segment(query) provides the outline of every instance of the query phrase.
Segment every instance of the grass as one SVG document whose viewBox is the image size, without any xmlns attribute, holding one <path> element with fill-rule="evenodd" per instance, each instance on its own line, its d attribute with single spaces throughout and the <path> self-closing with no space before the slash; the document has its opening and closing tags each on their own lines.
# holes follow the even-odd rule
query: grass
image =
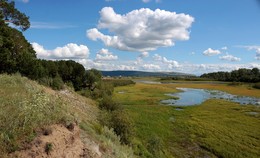
<svg viewBox="0 0 260 158">
<path fill-rule="evenodd" d="M 138 83 L 134 85 L 115 88 L 114 99 L 126 107 L 128 112 L 135 122 L 136 138 L 135 142 L 140 142 L 143 147 L 142 151 L 135 151 L 142 157 L 148 157 L 147 150 L 151 155 L 153 151 L 149 151 L 149 142 L 152 137 L 158 137 L 162 142 L 162 147 L 156 157 L 202 157 L 206 156 L 215 157 L 260 157 L 260 140 L 260 121 L 259 117 L 260 109 L 256 106 L 242 106 L 238 104 L 222 100 L 209 100 L 198 106 L 182 107 L 184 110 L 175 110 L 175 106 L 166 106 L 159 104 L 160 100 L 168 98 L 163 94 L 176 91 L 175 87 L 186 87 L 197 88 L 216 89 L 239 95 L 255 96 L 259 96 L 259 90 L 254 89 L 250 89 L 246 86 L 236 86 L 204 84 L 149 84 L 142 84 Z M 249 115 L 248 112 L 257 112 L 258 115 Z"/>
<path fill-rule="evenodd" d="M 44 93 L 44 89 L 35 82 L 29 80 L 18 75 L 12 76 L 4 75 L 0 75 L 0 97 L 1 95 L 0 104 L 0 123 L 1 121 L 0 134 L 1 132 L 0 139 L 1 139 L 0 144 L 1 147 L 0 152 L 12 152 L 21 148 L 22 143 L 26 142 L 31 140 L 35 134 L 34 131 L 37 127 L 51 124 L 56 123 L 60 120 L 65 117 L 62 108 L 61 110 L 62 103 L 59 99 L 55 98 L 51 98 L 47 93 Z"/>
<path fill-rule="evenodd" d="M 94 100 L 91 100 L 79 95 L 75 92 L 68 89 L 58 92 L 40 85 L 37 83 L 19 75 L 2 75 L 0 77 L 0 151 L 1 158 L 9 157 L 9 153 L 22 149 L 24 144 L 31 142 L 37 135 L 37 129 L 49 127 L 47 125 L 62 123 L 68 126 L 73 122 L 77 122 L 80 126 L 82 130 L 81 134 L 83 141 L 85 141 L 84 136 L 92 141 L 100 143 L 99 144 L 102 148 L 105 157 L 134 157 L 132 149 L 127 146 L 123 146 L 121 145 L 118 137 L 114 134 L 113 130 L 101 126 L 97 120 L 100 112 Z M 51 151 L 52 146 L 46 143 L 46 152 Z M 50 132 L 47 130 L 46 134 Z"/>
<path fill-rule="evenodd" d="M 177 85 L 186 88 L 196 88 L 211 89 L 223 91 L 233 94 L 243 96 L 247 96 L 256 97 L 260 98 L 260 93 L 259 89 L 255 89 L 253 88 L 248 84 L 236 85 L 234 86 L 226 84 L 198 84 L 190 83 L 192 84 L 187 83 L 185 84 L 183 84 Z"/>
</svg>

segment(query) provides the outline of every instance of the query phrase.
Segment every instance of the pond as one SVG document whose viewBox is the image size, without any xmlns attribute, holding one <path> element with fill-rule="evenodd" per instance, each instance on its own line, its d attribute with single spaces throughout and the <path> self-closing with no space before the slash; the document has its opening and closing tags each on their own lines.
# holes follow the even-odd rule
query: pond
<svg viewBox="0 0 260 158">
<path fill-rule="evenodd" d="M 172 99 L 162 100 L 161 103 L 165 104 L 170 105 L 187 106 L 198 105 L 205 101 L 209 99 L 224 99 L 230 101 L 235 102 L 246 105 L 249 104 L 256 105 L 260 105 L 260 98 L 258 98 L 242 96 L 233 95 L 228 93 L 216 90 L 195 89 L 192 88 L 176 88 L 182 91 L 177 93 L 166 94 L 166 95 L 174 97 L 176 97 L 179 99 Z"/>
</svg>

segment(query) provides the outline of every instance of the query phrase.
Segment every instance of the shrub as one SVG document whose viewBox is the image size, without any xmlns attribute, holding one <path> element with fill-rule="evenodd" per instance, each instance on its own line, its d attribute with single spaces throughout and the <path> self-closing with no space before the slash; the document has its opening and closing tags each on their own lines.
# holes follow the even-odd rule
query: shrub
<svg viewBox="0 0 260 158">
<path fill-rule="evenodd" d="M 45 147 L 45 151 L 48 155 L 53 149 L 53 147 L 52 143 L 46 143 Z"/>
<path fill-rule="evenodd" d="M 227 85 L 234 86 L 238 86 L 243 84 L 240 82 L 232 82 Z"/>
<path fill-rule="evenodd" d="M 133 84 L 135 84 L 135 82 L 131 80 L 127 79 L 107 79 L 102 81 L 106 82 L 104 83 L 109 83 L 113 85 L 115 87 L 121 86 L 125 86 Z"/>
<path fill-rule="evenodd" d="M 114 111 L 118 109 L 120 109 L 121 106 L 117 103 L 114 101 L 113 101 L 111 97 L 107 95 L 104 95 L 104 96 L 100 102 L 99 105 L 100 109 L 106 110 L 109 111 Z"/>
<path fill-rule="evenodd" d="M 63 81 L 60 76 L 56 76 L 53 80 L 51 86 L 54 90 L 59 90 L 63 89 L 64 84 Z"/>
<path fill-rule="evenodd" d="M 163 147 L 162 142 L 162 141 L 158 136 L 154 135 L 155 136 L 151 136 L 151 137 L 148 141 L 147 147 L 148 151 L 154 155 L 154 156 L 159 157 L 160 157 L 160 153 Z"/>
<path fill-rule="evenodd" d="M 42 78 L 41 78 L 37 80 L 39 83 L 39 84 L 50 87 L 53 81 L 53 79 L 48 77 L 44 77 Z"/>
<path fill-rule="evenodd" d="M 120 136 L 120 139 L 121 143 L 126 144 L 130 144 L 131 137 L 133 136 L 133 123 L 129 116 L 125 111 L 121 110 L 117 110 L 113 112 L 111 118 L 111 126 L 114 130 L 116 134 Z"/>
<path fill-rule="evenodd" d="M 260 82 L 256 83 L 253 85 L 253 88 L 260 89 Z"/>
</svg>

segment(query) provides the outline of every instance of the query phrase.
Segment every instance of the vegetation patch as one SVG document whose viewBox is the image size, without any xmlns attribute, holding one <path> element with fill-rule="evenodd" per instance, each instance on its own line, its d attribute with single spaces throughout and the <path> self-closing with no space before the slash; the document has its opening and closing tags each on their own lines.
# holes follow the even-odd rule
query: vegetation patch
<svg viewBox="0 0 260 158">
<path fill-rule="evenodd" d="M 62 101 L 57 98 L 53 98 L 44 92 L 44 88 L 40 86 L 36 83 L 18 75 L 12 76 L 4 75 L 0 75 L 0 109 L 1 107 L 0 115 L 1 129 L 0 127 L 1 138 L 0 136 L 1 141 L 0 142 L 2 149 L 0 152 L 11 152 L 23 147 L 22 146 L 22 143 L 28 140 L 34 134 L 36 128 L 51 124 L 56 123 L 63 119 L 66 116 L 62 107 Z"/>
<path fill-rule="evenodd" d="M 141 157 L 169 157 L 187 157 L 191 156 L 198 157 L 259 157 L 258 149 L 260 145 L 259 140 L 260 131 L 258 128 L 260 125 L 259 115 L 248 115 L 248 112 L 260 113 L 258 106 L 244 105 L 242 106 L 236 103 L 222 100 L 209 100 L 198 106 L 181 107 L 182 110 L 176 110 L 176 107 L 160 105 L 159 101 L 166 98 L 165 93 L 176 92 L 175 87 L 185 87 L 200 88 L 215 89 L 224 91 L 235 92 L 245 90 L 248 96 L 254 95 L 259 90 L 250 90 L 245 86 L 235 86 L 207 84 L 142 84 L 138 83 L 134 85 L 114 88 L 115 90 L 113 98 L 125 107 L 130 116 L 134 121 L 134 126 L 136 133 L 136 137 L 133 143 L 134 152 Z M 121 91 L 128 93 L 117 93 Z"/>
</svg>

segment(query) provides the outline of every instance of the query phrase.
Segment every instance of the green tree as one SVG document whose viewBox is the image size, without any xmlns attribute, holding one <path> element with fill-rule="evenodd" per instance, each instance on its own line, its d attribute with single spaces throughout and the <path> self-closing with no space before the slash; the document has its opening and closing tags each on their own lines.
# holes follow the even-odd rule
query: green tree
<svg viewBox="0 0 260 158">
<path fill-rule="evenodd" d="M 23 31 L 27 30 L 30 26 L 29 17 L 15 8 L 15 3 L 14 1 L 4 0 L 0 0 L 0 15 L 1 23 L 7 23 L 5 22 L 12 23 Z"/>
<path fill-rule="evenodd" d="M 133 122 L 128 114 L 125 110 L 116 110 L 112 112 L 111 121 L 110 120 L 111 126 L 114 130 L 116 134 L 120 136 L 120 139 L 121 143 L 126 144 L 130 144 L 134 133 L 133 128 Z"/>
<path fill-rule="evenodd" d="M 25 70 L 25 67 L 33 67 L 36 59 L 36 53 L 33 49 L 29 42 L 26 40 L 21 32 L 13 28 L 11 28 L 3 24 L 0 28 L 0 37 L 1 41 L 0 50 L 0 73 L 6 72 L 9 73 L 14 73 L 18 71 L 23 71 L 20 73 L 24 73 L 27 74 L 29 70 Z"/>
<path fill-rule="evenodd" d="M 86 86 L 92 91 L 94 91 L 98 84 L 101 80 L 102 76 L 101 72 L 95 69 L 90 69 L 92 70 L 88 70 L 86 73 L 86 79 L 85 83 L 86 81 Z"/>
</svg>

